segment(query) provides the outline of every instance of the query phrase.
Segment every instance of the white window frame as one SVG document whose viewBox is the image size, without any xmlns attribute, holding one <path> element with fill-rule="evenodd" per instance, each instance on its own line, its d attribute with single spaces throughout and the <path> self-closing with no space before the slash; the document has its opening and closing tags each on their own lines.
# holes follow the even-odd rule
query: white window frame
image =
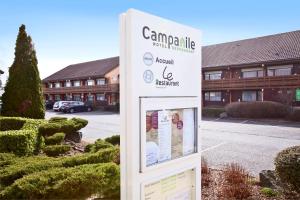
<svg viewBox="0 0 300 200">
<path fill-rule="evenodd" d="M 105 78 L 100 78 L 98 79 L 97 80 L 97 85 L 105 85 L 106 83 L 106 82 Z"/>
<path fill-rule="evenodd" d="M 245 102 L 252 102 L 257 101 L 257 91 L 242 91 L 242 101 Z M 252 93 L 251 96 L 251 99 L 248 99 L 249 96 L 250 98 L 250 95 L 246 96 L 247 95 L 243 95 L 247 93 Z M 255 98 L 253 100 L 252 97 L 254 96 L 252 96 L 254 93 Z"/>
<path fill-rule="evenodd" d="M 205 101 L 221 102 L 222 100 L 222 92 L 220 91 L 208 91 L 210 92 L 205 92 Z M 221 95 L 216 95 L 216 94 L 220 94 Z M 213 94 L 215 95 L 212 95 Z"/>
<path fill-rule="evenodd" d="M 75 87 L 80 87 L 81 85 L 81 81 L 75 81 L 73 82 L 74 86 Z M 79 83 L 79 84 L 78 85 L 78 83 Z"/>
<path fill-rule="evenodd" d="M 60 88 L 61 87 L 61 83 L 60 82 L 56 82 L 55 84 L 55 88 Z"/>
<path fill-rule="evenodd" d="M 94 86 L 95 85 L 95 81 L 92 79 L 87 80 L 87 84 L 86 82 L 87 86 Z"/>
<path fill-rule="evenodd" d="M 99 101 L 105 101 L 106 99 L 105 98 L 105 94 L 98 94 L 100 93 L 96 94 L 96 100 Z"/>
<path fill-rule="evenodd" d="M 292 75 L 292 71 L 293 65 L 282 65 L 280 66 L 271 66 L 267 68 L 267 75 L 270 76 L 287 76 Z M 288 69 L 290 70 L 290 73 L 288 74 L 278 75 L 278 73 L 276 73 L 276 71 L 281 70 L 285 70 Z M 272 70 L 272 75 L 271 73 Z"/>
</svg>

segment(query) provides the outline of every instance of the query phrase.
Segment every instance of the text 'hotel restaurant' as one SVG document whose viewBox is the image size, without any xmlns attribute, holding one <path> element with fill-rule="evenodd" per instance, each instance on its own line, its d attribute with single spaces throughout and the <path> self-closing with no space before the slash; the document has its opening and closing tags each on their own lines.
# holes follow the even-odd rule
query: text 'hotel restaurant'
<svg viewBox="0 0 300 200">
<path fill-rule="evenodd" d="M 231 42 L 206 46 L 202 47 L 202 84 L 203 106 L 224 106 L 229 103 L 234 102 L 257 101 L 274 101 L 296 106 L 300 106 L 300 31 L 295 31 L 284 33 Z M 47 100 L 73 100 L 88 101 L 98 105 L 117 105 L 119 102 L 119 57 L 114 57 L 105 59 L 71 65 L 51 75 L 43 80 L 43 89 L 44 95 Z"/>
</svg>

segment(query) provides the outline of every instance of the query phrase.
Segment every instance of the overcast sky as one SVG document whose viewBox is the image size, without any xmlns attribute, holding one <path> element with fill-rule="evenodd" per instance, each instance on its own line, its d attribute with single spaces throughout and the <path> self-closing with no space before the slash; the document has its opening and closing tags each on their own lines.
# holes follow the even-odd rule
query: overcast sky
<svg viewBox="0 0 300 200">
<path fill-rule="evenodd" d="M 300 1 L 286 0 L 271 1 L 265 0 L 209 0 L 205 1 L 197 0 L 193 1 L 185 0 L 163 0 L 159 1 L 153 0 L 125 1 L 101 0 L 1 0 L 0 5 L 0 68 L 6 72 L 1 78 L 4 82 L 8 74 L 8 67 L 13 63 L 15 42 L 19 26 L 23 23 L 26 25 L 27 33 L 31 35 L 36 48 L 41 78 L 44 78 L 64 67 L 71 64 L 99 59 L 119 55 L 119 14 L 130 8 L 134 8 L 200 29 L 203 33 L 203 44 L 207 45 L 291 31 L 300 30 Z"/>
</svg>

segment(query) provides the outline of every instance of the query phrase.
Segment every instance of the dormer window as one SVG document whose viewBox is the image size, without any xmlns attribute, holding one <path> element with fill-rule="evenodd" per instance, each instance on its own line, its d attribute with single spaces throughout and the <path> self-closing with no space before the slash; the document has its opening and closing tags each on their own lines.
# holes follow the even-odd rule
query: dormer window
<svg viewBox="0 0 300 200">
<path fill-rule="evenodd" d="M 66 87 L 71 87 L 71 83 L 70 80 L 67 80 L 66 83 Z"/>
<path fill-rule="evenodd" d="M 276 66 L 268 67 L 268 76 L 283 76 L 292 75 L 292 65 L 284 65 L 282 66 Z"/>
<path fill-rule="evenodd" d="M 102 79 L 97 79 L 97 85 L 105 85 L 105 78 L 100 78 Z"/>
<path fill-rule="evenodd" d="M 55 88 L 60 88 L 61 86 L 62 85 L 58 82 L 56 83 L 55 84 Z"/>
<path fill-rule="evenodd" d="M 80 85 L 80 81 L 74 81 L 74 85 L 75 87 L 79 87 Z"/>
<path fill-rule="evenodd" d="M 250 78 L 263 77 L 263 69 L 261 68 L 251 68 L 249 69 L 244 69 L 240 70 L 242 71 L 242 78 Z"/>
</svg>

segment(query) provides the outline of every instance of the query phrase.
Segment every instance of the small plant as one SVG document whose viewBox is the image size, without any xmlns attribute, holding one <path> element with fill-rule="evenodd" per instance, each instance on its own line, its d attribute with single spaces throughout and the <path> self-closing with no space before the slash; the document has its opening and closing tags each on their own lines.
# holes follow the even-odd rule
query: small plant
<svg viewBox="0 0 300 200">
<path fill-rule="evenodd" d="M 231 198 L 240 199 L 245 199 L 251 196 L 251 190 L 250 177 L 249 175 L 243 167 L 236 163 L 232 163 L 230 164 L 225 166 L 223 170 L 223 174 L 225 181 L 220 190 L 220 196 L 222 196 L 228 199 L 233 199 Z"/>
<path fill-rule="evenodd" d="M 65 135 L 65 133 L 56 133 L 53 135 L 45 138 L 45 144 L 48 145 L 57 145 L 62 143 L 64 139 Z"/>
<path fill-rule="evenodd" d="M 272 189 L 270 188 L 265 187 L 261 189 L 260 192 L 264 195 L 268 197 L 274 197 L 278 195 L 278 193 Z"/>
<path fill-rule="evenodd" d="M 71 147 L 70 145 L 51 145 L 44 147 L 44 149 L 43 150 L 46 155 L 51 157 L 55 157 L 65 153 L 69 151 L 70 151 Z"/>
<path fill-rule="evenodd" d="M 68 119 L 65 117 L 53 117 L 49 119 L 48 121 L 49 123 L 53 123 L 65 121 Z"/>
<path fill-rule="evenodd" d="M 102 149 L 104 149 L 109 148 L 114 146 L 112 144 L 105 141 L 101 139 L 97 139 L 94 144 L 90 144 L 85 147 L 85 152 L 89 152 L 94 153 Z"/>
<path fill-rule="evenodd" d="M 208 166 L 207 160 L 206 159 L 202 157 L 201 160 L 201 185 L 202 189 L 204 187 L 210 186 L 209 185 L 211 181 L 211 172 Z"/>
</svg>

